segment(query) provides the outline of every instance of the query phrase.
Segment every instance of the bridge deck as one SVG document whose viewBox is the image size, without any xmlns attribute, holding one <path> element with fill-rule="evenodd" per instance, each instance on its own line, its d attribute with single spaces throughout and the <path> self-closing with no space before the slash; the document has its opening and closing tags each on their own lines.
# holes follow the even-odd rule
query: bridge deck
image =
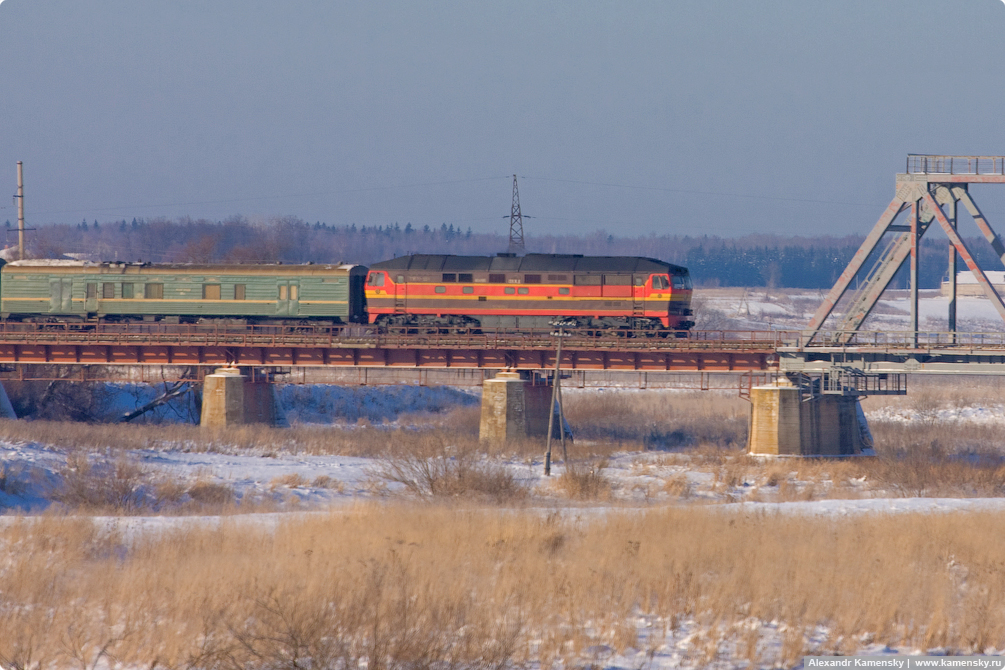
<svg viewBox="0 0 1005 670">
<path fill-rule="evenodd" d="M 384 332 L 368 327 L 261 327 L 231 328 L 158 324 L 89 326 L 6 324 L 0 325 L 0 363 L 94 365 L 157 365 L 348 366 L 440 368 L 498 368 L 539 369 L 553 367 L 556 336 L 547 330 L 519 334 L 500 331 L 461 334 Z M 688 338 L 659 338 L 640 332 L 618 337 L 567 336 L 563 340 L 563 365 L 566 369 L 664 371 L 746 371 L 771 369 L 775 350 L 784 343 L 780 333 L 749 331 L 735 332 L 692 333 Z"/>
<path fill-rule="evenodd" d="M 388 332 L 369 327 L 217 327 L 159 324 L 123 325 L 36 325 L 0 323 L 0 364 L 215 366 L 235 364 L 258 367 L 299 366 L 470 369 L 486 368 L 547 369 L 555 365 L 556 333 L 546 330 L 518 334 L 499 331 L 454 334 L 442 333 Z M 573 370 L 612 370 L 700 372 L 802 371 L 853 364 L 865 371 L 932 371 L 1005 373 L 1005 333 L 869 332 L 818 332 L 811 341 L 808 331 L 706 331 L 689 333 L 686 338 L 662 338 L 642 331 L 620 336 L 586 337 L 578 334 L 564 336 L 562 368 Z"/>
</svg>

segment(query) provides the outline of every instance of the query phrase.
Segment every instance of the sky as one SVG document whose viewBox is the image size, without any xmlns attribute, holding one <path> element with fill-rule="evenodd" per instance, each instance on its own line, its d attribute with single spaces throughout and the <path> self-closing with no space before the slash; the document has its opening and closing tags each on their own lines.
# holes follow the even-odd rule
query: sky
<svg viewBox="0 0 1005 670">
<path fill-rule="evenodd" d="M 221 220 L 237 214 L 255 221 L 285 215 L 331 224 L 440 226 L 506 234 L 514 174 L 518 175 L 527 236 L 605 231 L 616 235 L 709 234 L 847 235 L 867 233 L 889 201 L 908 153 L 1005 155 L 1005 4 L 1000 0 L 673 0 L 625 2 L 505 0 L 501 2 L 282 0 L 1 0 L 0 5 L 0 188 L 16 192 L 16 161 L 24 163 L 27 224 L 183 216 Z M 1005 185 L 975 192 L 994 222 L 1005 219 Z M 17 221 L 13 198 L 0 198 L 0 220 Z"/>
</svg>

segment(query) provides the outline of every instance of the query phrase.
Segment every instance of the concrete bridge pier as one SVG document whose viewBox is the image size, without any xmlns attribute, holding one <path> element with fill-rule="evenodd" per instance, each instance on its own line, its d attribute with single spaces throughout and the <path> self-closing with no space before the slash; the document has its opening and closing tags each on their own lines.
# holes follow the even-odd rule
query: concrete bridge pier
<svg viewBox="0 0 1005 670">
<path fill-rule="evenodd" d="M 204 376 L 203 397 L 200 425 L 205 427 L 220 428 L 253 423 L 276 425 L 283 422 L 278 411 L 273 385 L 268 381 L 256 380 L 242 374 L 241 369 L 234 367 L 216 368 L 214 373 Z"/>
<path fill-rule="evenodd" d="M 748 453 L 754 455 L 777 456 L 847 456 L 872 453 L 872 439 L 857 395 L 815 395 L 805 398 L 801 389 L 793 385 L 788 379 L 782 378 L 772 385 L 753 387 L 750 392 L 751 410 L 748 440 Z"/>
<path fill-rule="evenodd" d="M 517 372 L 504 371 L 497 374 L 494 378 L 484 380 L 483 385 L 479 439 L 484 442 L 502 443 L 532 437 L 546 437 L 548 430 L 548 415 L 552 394 L 551 384 L 534 383 Z M 553 430 L 553 438 L 561 438 L 560 427 L 556 420 Z"/>
</svg>

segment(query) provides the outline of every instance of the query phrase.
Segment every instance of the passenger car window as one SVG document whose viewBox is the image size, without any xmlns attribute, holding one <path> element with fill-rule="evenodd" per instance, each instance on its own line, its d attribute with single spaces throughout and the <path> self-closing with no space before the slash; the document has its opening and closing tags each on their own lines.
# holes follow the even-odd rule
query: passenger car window
<svg viewBox="0 0 1005 670">
<path fill-rule="evenodd" d="M 219 300 L 221 295 L 220 288 L 220 284 L 203 284 L 203 299 L 210 300 Z"/>
<path fill-rule="evenodd" d="M 134 288 L 132 283 L 121 283 L 121 294 L 122 298 L 127 299 L 132 299 L 134 296 Z"/>
<path fill-rule="evenodd" d="M 147 283 L 145 286 L 145 299 L 163 299 L 163 283 Z"/>
<path fill-rule="evenodd" d="M 246 300 L 246 284 L 235 284 L 234 289 L 234 300 Z"/>
<path fill-rule="evenodd" d="M 102 299 L 113 299 L 115 296 L 115 283 L 102 283 Z"/>
</svg>

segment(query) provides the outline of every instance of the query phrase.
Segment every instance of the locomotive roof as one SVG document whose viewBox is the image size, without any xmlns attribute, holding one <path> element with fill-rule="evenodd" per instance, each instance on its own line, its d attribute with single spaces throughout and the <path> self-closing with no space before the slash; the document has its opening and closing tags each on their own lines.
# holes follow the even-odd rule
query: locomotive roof
<svg viewBox="0 0 1005 670">
<path fill-rule="evenodd" d="M 369 268 L 382 270 L 490 272 L 494 271 L 527 272 L 631 273 L 685 273 L 686 268 L 648 257 L 592 256 L 557 254 L 528 254 L 522 257 L 501 255 L 492 257 L 488 256 L 421 255 L 399 257 L 371 264 Z"/>
</svg>

